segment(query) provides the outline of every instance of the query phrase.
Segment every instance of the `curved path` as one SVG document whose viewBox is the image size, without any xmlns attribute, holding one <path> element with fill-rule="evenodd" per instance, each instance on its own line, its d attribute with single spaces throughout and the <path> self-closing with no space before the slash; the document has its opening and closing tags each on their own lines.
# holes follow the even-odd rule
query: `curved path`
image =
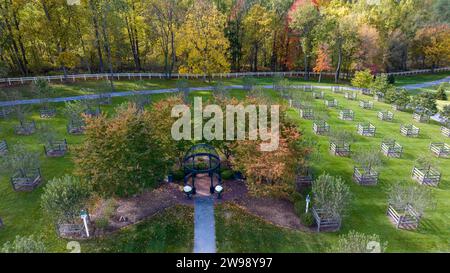
<svg viewBox="0 0 450 273">
<path fill-rule="evenodd" d="M 425 88 L 442 84 L 443 83 L 450 83 L 450 76 L 447 77 L 443 79 L 429 82 L 428 82 L 416 84 L 401 86 L 404 88 L 408 90 L 411 90 Z"/>
<path fill-rule="evenodd" d="M 150 90 L 134 91 L 116 92 L 106 93 L 102 96 L 119 97 L 124 97 L 139 94 L 145 95 L 160 94 L 175 93 L 179 90 L 173 87 L 172 89 L 162 89 Z M 87 99 L 91 100 L 99 98 L 99 94 L 94 94 L 92 95 L 88 95 L 67 97 L 53 98 L 45 99 L 45 101 L 52 102 L 62 102 L 77 101 Z M 29 104 L 39 104 L 43 101 L 40 99 L 30 99 L 26 100 L 6 101 L 0 101 L 0 107 L 5 106 L 9 106 Z M 437 85 L 444 82 L 450 82 L 450 76 L 443 79 L 435 81 L 418 84 L 402 86 L 405 88 L 410 90 L 414 89 L 423 88 L 431 86 Z M 205 87 L 194 87 L 190 88 L 190 91 L 212 91 L 214 87 L 210 86 Z M 245 88 L 241 85 L 232 85 L 224 87 L 227 89 L 242 89 Z M 315 88 L 324 89 L 331 88 L 332 85 L 314 85 Z M 342 87 L 346 90 L 360 90 L 359 88 L 347 87 Z M 260 86 L 267 89 L 271 89 L 274 87 L 272 85 Z M 298 87 L 304 86 L 303 84 Z"/>
</svg>

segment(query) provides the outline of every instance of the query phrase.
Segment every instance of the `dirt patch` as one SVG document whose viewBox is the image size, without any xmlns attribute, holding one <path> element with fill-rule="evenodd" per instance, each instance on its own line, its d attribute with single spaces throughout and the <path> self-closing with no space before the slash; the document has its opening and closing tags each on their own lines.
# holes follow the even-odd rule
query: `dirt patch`
<svg viewBox="0 0 450 273">
<path fill-rule="evenodd" d="M 247 197 L 247 198 L 238 200 L 236 203 L 242 207 L 250 213 L 259 217 L 275 225 L 286 228 L 293 229 L 307 229 L 301 224 L 300 220 L 295 211 L 294 206 L 290 201 L 277 199 L 265 198 L 261 198 Z"/>
<path fill-rule="evenodd" d="M 113 232 L 126 226 L 134 224 L 152 216 L 166 209 L 178 204 L 190 205 L 193 203 L 188 201 L 182 193 L 179 185 L 175 184 L 165 184 L 157 189 L 140 194 L 130 198 L 124 198 L 114 199 L 114 208 L 109 216 L 106 212 L 111 204 L 109 204 L 112 200 L 102 200 L 97 204 L 95 209 L 91 214 L 91 220 L 95 223 L 97 223 L 97 228 L 96 232 L 98 235 Z M 106 217 L 107 225 L 100 229 L 98 224 Z"/>
<path fill-rule="evenodd" d="M 182 185 L 173 183 L 167 184 L 161 186 L 157 189 L 140 194 L 130 198 L 121 198 L 113 200 L 113 207 L 111 210 L 111 200 L 99 200 L 91 213 L 91 219 L 96 227 L 95 235 L 99 236 L 113 232 L 127 226 L 132 225 L 149 218 L 175 205 L 184 205 L 193 206 L 194 201 L 187 198 L 182 191 Z M 274 225 L 285 228 L 293 229 L 310 230 L 301 224 L 300 220 L 295 211 L 294 206 L 290 201 L 267 198 L 260 198 L 250 197 L 244 181 L 240 180 L 223 181 L 224 191 L 222 199 L 215 199 L 216 204 L 231 202 L 237 204 L 251 214 L 261 218 L 266 221 Z M 199 188 L 204 188 L 205 193 L 209 193 L 209 179 L 202 178 L 197 180 Z M 106 221 L 101 228 L 102 222 Z"/>
</svg>

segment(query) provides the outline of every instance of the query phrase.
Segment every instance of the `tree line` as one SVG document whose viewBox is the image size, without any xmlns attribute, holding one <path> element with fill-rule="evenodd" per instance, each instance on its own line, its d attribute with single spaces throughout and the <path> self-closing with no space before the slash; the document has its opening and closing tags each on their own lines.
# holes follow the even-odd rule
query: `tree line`
<svg viewBox="0 0 450 273">
<path fill-rule="evenodd" d="M 84 0 L 78 1 L 56 0 L 0 0 L 0 76 L 14 75 L 65 74 L 78 72 L 97 73 L 110 73 L 128 71 L 159 71 L 169 75 L 174 72 L 207 74 L 224 72 L 301 70 L 318 72 L 331 71 L 337 74 L 358 70 L 369 69 L 373 72 L 388 72 L 418 68 L 426 68 L 448 65 L 450 57 L 449 1 L 443 0 L 390 0 L 368 1 L 322 0 Z"/>
</svg>

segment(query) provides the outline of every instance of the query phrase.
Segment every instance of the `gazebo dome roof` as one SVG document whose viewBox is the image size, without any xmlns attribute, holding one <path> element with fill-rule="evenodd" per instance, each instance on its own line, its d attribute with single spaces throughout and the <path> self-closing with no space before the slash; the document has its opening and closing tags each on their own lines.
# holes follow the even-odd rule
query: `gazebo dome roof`
<svg viewBox="0 0 450 273">
<path fill-rule="evenodd" d="M 184 157 L 183 163 L 184 165 L 185 171 L 192 173 L 205 173 L 217 171 L 220 167 L 220 157 L 217 152 L 215 148 L 207 144 L 198 144 L 191 147 L 187 152 Z"/>
</svg>

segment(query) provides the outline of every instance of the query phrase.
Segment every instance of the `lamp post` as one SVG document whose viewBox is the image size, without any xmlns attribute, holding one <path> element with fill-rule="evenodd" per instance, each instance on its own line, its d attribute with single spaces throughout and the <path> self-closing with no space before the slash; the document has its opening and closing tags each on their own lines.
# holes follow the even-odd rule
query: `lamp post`
<svg viewBox="0 0 450 273">
<path fill-rule="evenodd" d="M 191 186 L 187 185 L 183 187 L 183 191 L 187 196 L 190 200 L 192 198 L 193 190 L 193 188 Z"/>
<path fill-rule="evenodd" d="M 85 230 L 86 228 L 86 234 L 89 239 L 90 236 L 88 226 L 88 214 L 86 210 L 82 210 L 80 214 L 81 219 L 83 219 Z"/>
<path fill-rule="evenodd" d="M 215 191 L 218 195 L 218 199 L 221 199 L 222 197 L 223 187 L 221 185 L 217 185 L 215 188 Z"/>
<path fill-rule="evenodd" d="M 310 201 L 311 201 L 310 195 L 308 194 L 306 198 L 306 212 L 304 213 L 308 213 Z"/>
</svg>

